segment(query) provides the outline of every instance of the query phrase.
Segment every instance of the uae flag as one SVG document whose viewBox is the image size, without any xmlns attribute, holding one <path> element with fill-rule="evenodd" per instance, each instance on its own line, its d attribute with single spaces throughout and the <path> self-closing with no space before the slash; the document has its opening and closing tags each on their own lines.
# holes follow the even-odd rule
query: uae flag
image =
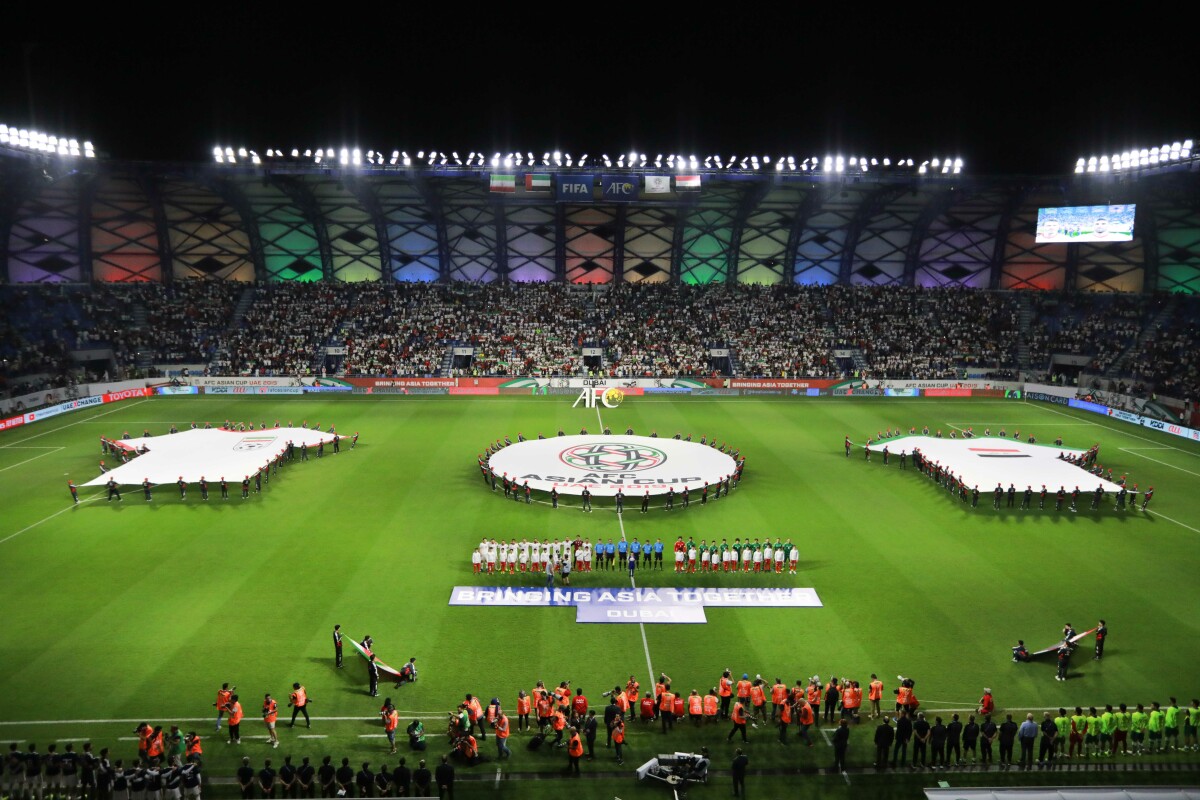
<svg viewBox="0 0 1200 800">
<path fill-rule="evenodd" d="M 492 174 L 490 177 L 490 192 L 511 193 L 515 192 L 515 175 L 504 175 Z"/>
<path fill-rule="evenodd" d="M 701 179 L 699 175 L 681 175 L 675 177 L 675 183 L 677 191 L 697 191 L 701 189 Z"/>
<path fill-rule="evenodd" d="M 645 190 L 647 194 L 662 194 L 671 192 L 671 184 L 669 176 L 646 175 L 645 178 Z"/>
<path fill-rule="evenodd" d="M 398 671 L 383 663 L 377 657 L 375 662 L 381 674 L 389 676 L 395 681 L 399 681 L 400 675 Z M 343 640 L 348 641 L 353 647 L 365 660 L 369 661 L 372 653 L 365 648 L 358 642 L 346 635 Z"/>
<path fill-rule="evenodd" d="M 548 174 L 535 174 L 527 173 L 525 176 L 525 191 L 529 192 L 544 191 L 551 191 L 551 176 Z"/>
</svg>

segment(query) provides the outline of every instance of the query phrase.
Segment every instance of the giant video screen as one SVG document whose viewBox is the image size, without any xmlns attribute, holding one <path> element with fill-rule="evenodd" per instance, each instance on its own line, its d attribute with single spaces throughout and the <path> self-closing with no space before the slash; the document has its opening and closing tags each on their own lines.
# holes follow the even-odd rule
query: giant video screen
<svg viewBox="0 0 1200 800">
<path fill-rule="evenodd" d="M 1036 243 L 1119 242 L 1132 241 L 1136 204 L 1119 205 L 1105 205 L 1043 208 L 1039 208 L 1036 235 Z"/>
</svg>

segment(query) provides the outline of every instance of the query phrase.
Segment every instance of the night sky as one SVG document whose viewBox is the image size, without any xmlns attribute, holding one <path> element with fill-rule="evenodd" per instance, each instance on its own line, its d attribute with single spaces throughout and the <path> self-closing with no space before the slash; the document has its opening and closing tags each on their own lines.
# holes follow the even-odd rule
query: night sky
<svg viewBox="0 0 1200 800">
<path fill-rule="evenodd" d="M 91 139 L 104 154 L 129 159 L 208 161 L 213 144 L 258 149 L 356 146 L 378 150 L 500 151 L 570 151 L 573 155 L 627 152 L 806 156 L 832 154 L 923 158 L 961 156 L 971 174 L 1044 174 L 1069 173 L 1076 157 L 1174 141 L 1200 135 L 1200 94 L 1193 48 L 1167 23 L 1144 35 L 1136 19 L 1107 21 L 1091 33 L 1035 20 L 1031 9 L 970 26 L 937 19 L 921 24 L 874 26 L 851 19 L 832 24 L 729 19 L 706 25 L 568 27 L 550 31 L 542 23 L 496 29 L 482 23 L 393 24 L 379 37 L 364 23 L 324 29 L 357 31 L 294 39 L 284 34 L 206 36 L 203 42 L 160 44 L 147 36 L 107 37 L 95 44 L 48 42 L 0 46 L 0 122 Z"/>
</svg>

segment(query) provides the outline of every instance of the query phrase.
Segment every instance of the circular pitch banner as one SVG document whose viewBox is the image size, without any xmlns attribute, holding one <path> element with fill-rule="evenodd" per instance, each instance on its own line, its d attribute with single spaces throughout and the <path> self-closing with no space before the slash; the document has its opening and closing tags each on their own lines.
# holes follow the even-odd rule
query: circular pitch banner
<svg viewBox="0 0 1200 800">
<path fill-rule="evenodd" d="M 665 495 L 673 488 L 678 494 L 685 487 L 697 493 L 706 481 L 711 485 L 734 473 L 736 465 L 732 457 L 714 448 L 693 442 L 638 436 L 587 436 L 575 435 L 522 442 L 505 448 L 491 457 L 488 463 L 498 477 L 506 475 L 521 486 L 527 481 L 532 489 L 549 493 L 552 488 L 565 495 L 580 495 L 586 487 L 596 496 L 613 496 L 620 490 L 630 499 L 641 497 L 647 490 L 652 495 Z"/>
</svg>

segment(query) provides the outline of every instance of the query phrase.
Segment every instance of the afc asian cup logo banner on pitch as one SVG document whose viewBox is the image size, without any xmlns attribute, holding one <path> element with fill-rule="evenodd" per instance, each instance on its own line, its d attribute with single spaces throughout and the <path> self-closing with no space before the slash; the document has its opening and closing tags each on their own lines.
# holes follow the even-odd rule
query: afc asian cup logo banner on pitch
<svg viewBox="0 0 1200 800">
<path fill-rule="evenodd" d="M 657 448 L 641 446 L 625 442 L 578 445 L 563 450 L 559 456 L 560 460 L 569 466 L 586 471 L 619 472 L 631 472 L 650 469 L 661 465 L 667 461 L 667 455 Z"/>
<path fill-rule="evenodd" d="M 488 464 L 498 478 L 503 477 L 540 492 L 555 490 L 564 495 L 581 495 L 585 488 L 597 496 L 615 496 L 619 491 L 632 501 L 648 492 L 652 495 L 679 494 L 686 488 L 698 499 L 705 483 L 713 486 L 736 472 L 737 466 L 733 458 L 719 449 L 693 442 L 642 436 L 576 435 L 524 441 L 504 448 L 490 457 Z"/>
</svg>

